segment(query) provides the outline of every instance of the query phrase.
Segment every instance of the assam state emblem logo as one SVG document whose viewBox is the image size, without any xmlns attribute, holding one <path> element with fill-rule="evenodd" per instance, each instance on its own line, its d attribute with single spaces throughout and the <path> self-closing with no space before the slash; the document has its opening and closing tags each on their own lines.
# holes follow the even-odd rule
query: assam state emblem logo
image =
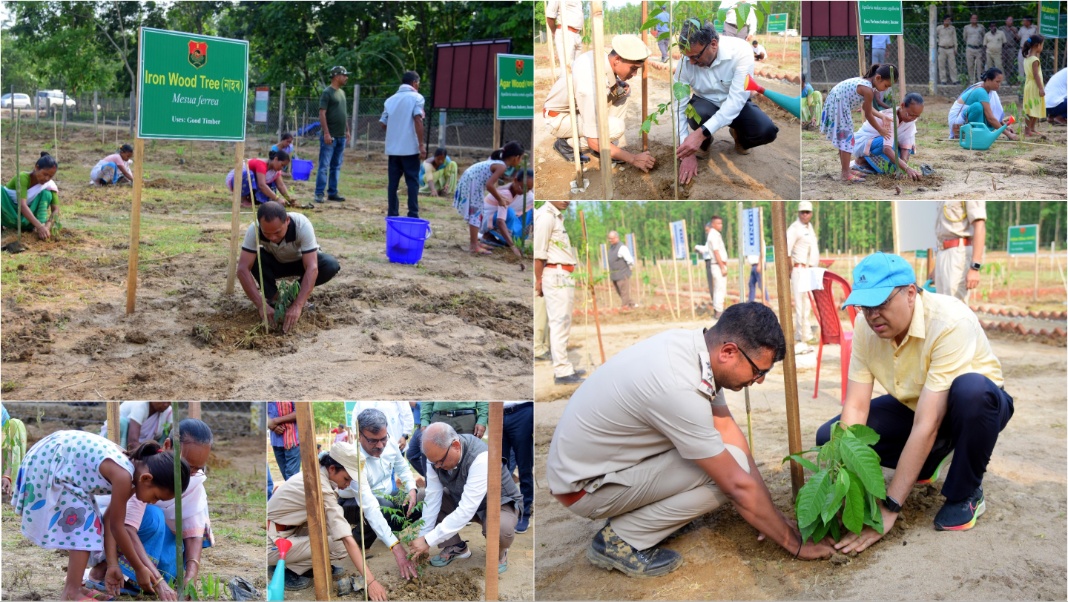
<svg viewBox="0 0 1068 602">
<path fill-rule="evenodd" d="M 517 76 L 522 76 L 524 69 L 524 61 L 520 59 L 515 61 L 515 71 Z"/>
<path fill-rule="evenodd" d="M 207 42 L 198 42 L 190 40 L 188 44 L 189 51 L 188 56 L 188 60 L 191 65 L 198 69 L 204 66 L 207 61 Z"/>
</svg>

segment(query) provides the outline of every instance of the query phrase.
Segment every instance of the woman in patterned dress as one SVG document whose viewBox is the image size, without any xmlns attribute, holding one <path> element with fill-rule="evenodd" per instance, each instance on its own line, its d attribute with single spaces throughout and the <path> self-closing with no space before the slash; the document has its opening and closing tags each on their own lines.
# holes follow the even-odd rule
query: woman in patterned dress
<svg viewBox="0 0 1068 602">
<path fill-rule="evenodd" d="M 118 563 L 118 549 L 133 549 L 125 525 L 126 503 L 132 495 L 149 504 L 174 498 L 174 458 L 171 452 L 162 452 L 158 442 L 146 443 L 130 452 L 123 452 L 119 446 L 100 436 L 82 431 L 58 431 L 42 439 L 29 450 L 18 472 L 15 495 L 12 502 L 16 514 L 22 516 L 21 533 L 30 541 L 43 548 L 69 550 L 69 558 L 62 600 L 83 600 L 100 594 L 82 587 L 82 579 L 91 551 L 105 550 L 108 564 L 105 580 L 110 594 L 116 596 L 124 578 Z M 163 578 L 137 558 L 130 558 L 140 586 L 147 591 L 154 591 Z M 102 518 L 94 495 L 112 494 L 112 504 Z M 182 460 L 182 489 L 187 488 L 190 476 L 188 464 Z"/>
<path fill-rule="evenodd" d="M 824 104 L 820 126 L 820 130 L 831 143 L 838 149 L 841 162 L 841 180 L 847 182 L 863 182 L 864 178 L 852 172 L 850 168 L 850 161 L 854 145 L 853 134 L 855 130 L 851 113 L 860 107 L 867 122 L 886 139 L 891 139 L 892 122 L 873 109 L 874 91 L 886 91 L 891 85 L 891 77 L 899 78 L 896 68 L 889 64 L 873 64 L 865 76 L 845 80 L 837 84 L 830 92 Z"/>
<path fill-rule="evenodd" d="M 454 207 L 469 225 L 470 242 L 469 249 L 470 253 L 478 255 L 490 254 L 493 252 L 479 243 L 478 236 L 482 219 L 484 194 L 490 193 L 502 205 L 507 205 L 497 189 L 497 183 L 508 167 L 518 167 L 525 152 L 523 146 L 518 142 L 513 141 L 505 144 L 503 148 L 493 151 L 489 159 L 475 164 L 465 170 L 458 183 L 454 197 Z"/>
</svg>

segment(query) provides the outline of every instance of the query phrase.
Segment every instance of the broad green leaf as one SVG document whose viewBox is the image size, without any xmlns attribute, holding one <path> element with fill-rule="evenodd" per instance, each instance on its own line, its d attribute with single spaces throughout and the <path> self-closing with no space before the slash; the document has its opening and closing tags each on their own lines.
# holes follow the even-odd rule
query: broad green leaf
<svg viewBox="0 0 1068 602">
<path fill-rule="evenodd" d="M 865 524 L 872 526 L 878 533 L 884 533 L 884 526 L 878 501 L 873 495 L 870 494 L 866 496 L 867 504 L 866 503 L 868 515 L 865 520 Z"/>
<path fill-rule="evenodd" d="M 841 540 L 841 530 L 839 526 L 839 521 L 836 520 L 830 523 L 831 530 L 830 528 L 832 539 L 837 542 Z"/>
<path fill-rule="evenodd" d="M 747 19 L 751 9 L 752 8 L 748 2 L 741 2 L 736 5 L 735 4 L 736 20 L 739 30 L 747 23 Z M 756 32 L 749 32 L 752 34 L 756 34 Z M 759 25 L 756 31 L 760 30 Z"/>
<path fill-rule="evenodd" d="M 639 29 L 639 31 L 644 30 L 651 29 L 657 26 L 659 22 L 658 16 L 653 16 L 643 23 Z"/>
<path fill-rule="evenodd" d="M 640 129 L 641 133 L 649 133 L 652 125 L 652 121 L 648 119 L 643 122 Z"/>
<path fill-rule="evenodd" d="M 828 523 L 820 521 L 816 521 L 818 523 L 811 536 L 811 541 L 818 542 L 822 540 L 827 534 L 831 524 L 836 524 L 836 521 L 832 521 L 832 523 Z"/>
<path fill-rule="evenodd" d="M 826 504 L 821 514 L 824 522 L 830 522 L 834 519 L 841 508 L 842 502 L 846 495 L 849 487 L 849 476 L 847 470 L 840 470 L 834 482 L 834 487 L 832 496 L 828 504 Z"/>
<path fill-rule="evenodd" d="M 699 28 L 702 26 L 701 22 L 697 19 L 693 18 L 689 18 L 685 21 L 689 23 L 694 27 Z"/>
<path fill-rule="evenodd" d="M 816 464 L 805 458 L 799 454 L 793 454 L 783 459 L 783 463 L 792 460 L 798 463 L 804 467 L 815 473 L 819 470 Z"/>
<path fill-rule="evenodd" d="M 841 446 L 842 459 L 846 467 L 859 477 L 867 492 L 872 494 L 881 499 L 886 498 L 885 484 L 878 456 L 872 448 L 854 439 L 843 439 Z"/>
<path fill-rule="evenodd" d="M 814 532 L 820 523 L 821 522 L 817 520 L 806 526 L 800 526 L 799 529 L 802 542 L 809 540 L 811 536 Z"/>
<path fill-rule="evenodd" d="M 683 114 L 688 118 L 691 118 L 700 123 L 701 118 L 692 104 L 687 104 Z"/>
<path fill-rule="evenodd" d="M 721 23 L 725 23 L 726 16 L 727 12 L 727 9 L 721 9 L 717 10 L 715 14 L 715 20 Z"/>
<path fill-rule="evenodd" d="M 822 471 L 814 475 L 801 489 L 798 493 L 796 504 L 798 526 L 809 526 L 818 519 L 821 513 L 823 503 L 830 488 L 830 472 Z"/>
<path fill-rule="evenodd" d="M 664 40 L 668 39 L 672 36 L 670 31 L 666 31 L 659 34 L 658 33 L 657 40 L 658 42 Z"/>
<path fill-rule="evenodd" d="M 691 89 L 689 85 L 681 82 L 674 82 L 672 86 L 674 100 L 683 100 L 688 98 L 691 93 Z"/>
<path fill-rule="evenodd" d="M 860 424 L 856 424 L 849 427 L 849 431 L 853 433 L 857 440 L 867 445 L 873 445 L 879 441 L 880 437 L 876 431 L 865 425 Z"/>
<path fill-rule="evenodd" d="M 842 515 L 842 521 L 844 525 L 849 531 L 859 534 L 864 525 L 865 509 L 865 497 L 860 484 L 859 478 L 851 478 L 849 471 L 843 471 L 839 474 L 848 482 L 848 488 Z"/>
</svg>

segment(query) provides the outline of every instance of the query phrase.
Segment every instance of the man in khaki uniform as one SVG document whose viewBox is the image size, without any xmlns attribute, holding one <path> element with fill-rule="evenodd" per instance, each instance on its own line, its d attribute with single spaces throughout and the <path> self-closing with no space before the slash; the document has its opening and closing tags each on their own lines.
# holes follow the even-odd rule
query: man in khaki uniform
<svg viewBox="0 0 1068 602">
<path fill-rule="evenodd" d="M 983 69 L 983 49 L 984 29 L 978 22 L 978 14 L 972 14 L 970 18 L 970 23 L 963 28 L 963 34 L 966 47 L 966 69 L 969 75 L 969 82 L 977 82 Z"/>
<path fill-rule="evenodd" d="M 684 563 L 681 554 L 658 544 L 681 527 L 731 501 L 745 520 L 792 556 L 807 559 L 826 558 L 831 546 L 820 543 L 803 544 L 796 527 L 775 507 L 743 435 L 726 404 L 724 389 L 735 391 L 762 381 L 767 372 L 785 356 L 785 340 L 773 310 L 755 302 L 730 305 L 718 322 L 709 329 L 666 330 L 614 355 L 571 396 L 552 438 L 546 468 L 551 494 L 575 515 L 605 522 L 587 549 L 587 559 L 594 565 L 638 578 L 669 574 Z"/>
<path fill-rule="evenodd" d="M 980 270 L 985 250 L 986 220 L 985 201 L 939 201 L 935 227 L 938 244 L 934 277 L 937 293 L 955 297 L 967 303 L 970 290 L 978 286 L 980 278 Z"/>
<path fill-rule="evenodd" d="M 936 28 L 936 34 L 938 49 L 938 75 L 940 84 L 957 84 L 956 52 L 957 48 L 957 33 L 951 22 L 950 16 L 945 16 L 942 26 Z"/>
<path fill-rule="evenodd" d="M 595 153 L 606 152 L 600 146 L 597 113 L 598 95 L 606 95 L 608 103 L 608 137 L 610 141 L 609 153 L 612 161 L 628 163 L 646 172 L 655 165 L 655 160 L 649 152 L 631 153 L 624 148 L 626 144 L 624 115 L 631 95 L 631 87 L 627 83 L 645 63 L 650 53 L 639 37 L 631 34 L 623 34 L 613 37 L 611 50 L 604 58 L 605 81 L 599 84 L 595 76 L 593 51 L 586 52 L 575 59 L 572 70 L 575 93 L 575 108 L 581 151 L 589 149 Z M 554 83 L 545 100 L 543 115 L 551 135 L 558 139 L 553 148 L 570 162 L 574 160 L 570 139 L 573 135 L 568 96 L 566 77 L 561 77 Z"/>
<path fill-rule="evenodd" d="M 912 265 L 898 255 L 876 253 L 863 259 L 853 272 L 853 291 L 844 303 L 860 309 L 864 319 L 857 319 L 842 414 L 817 429 L 816 443 L 829 441 L 834 423 L 840 420 L 843 426 L 865 424 L 880 436 L 874 446 L 883 466 L 895 470 L 881 506 L 882 534 L 866 526 L 859 535 L 848 532 L 836 546 L 842 553 L 861 552 L 891 530 L 915 485 L 935 483 L 950 452 L 954 453 L 942 491 L 947 500 L 934 519 L 934 529 L 941 531 L 969 530 L 986 508 L 982 480 L 998 437 L 1013 414 L 1013 399 L 1005 390 L 1001 366 L 975 314 L 959 300 L 944 295 L 928 293 L 918 287 Z M 872 399 L 875 381 L 888 393 Z"/>
<path fill-rule="evenodd" d="M 344 512 L 338 501 L 338 490 L 348 488 L 356 475 L 360 476 L 360 488 L 374 496 L 363 475 L 362 462 L 356 447 L 352 443 L 338 442 L 321 459 L 318 467 L 326 520 L 329 551 L 331 561 L 349 558 L 359 574 L 363 574 L 371 600 L 387 600 L 386 591 L 367 567 L 363 565 L 362 556 Z M 272 542 L 280 538 L 287 538 L 293 544 L 286 557 L 285 590 L 290 591 L 305 589 L 311 585 L 311 579 L 300 575 L 312 569 L 311 545 L 308 528 L 308 497 L 305 492 L 303 471 L 294 475 L 276 489 L 267 504 L 268 536 Z M 272 544 L 268 551 L 268 566 L 273 567 L 279 562 L 278 548 Z M 346 571 L 333 566 L 333 576 L 340 576 Z"/>
<path fill-rule="evenodd" d="M 810 316 L 812 310 L 808 292 L 803 286 L 808 268 L 818 267 L 819 261 L 818 239 L 814 228 L 811 224 L 813 213 L 812 203 L 808 201 L 801 201 L 798 206 L 798 219 L 787 229 L 787 246 L 791 264 L 791 278 L 795 332 L 795 341 L 808 342 L 813 334 L 811 327 Z"/>
<path fill-rule="evenodd" d="M 563 212 L 569 207 L 570 201 L 549 201 L 535 211 L 534 224 L 534 266 L 536 295 L 544 298 L 549 325 L 550 351 L 552 358 L 555 384 L 576 384 L 582 382 L 584 370 L 577 371 L 568 358 L 567 349 L 573 308 L 575 283 L 571 275 L 575 268 L 576 260 L 573 254 L 569 238 L 563 224 Z"/>
<path fill-rule="evenodd" d="M 986 69 L 994 67 L 1003 70 L 1002 64 L 1002 56 L 1003 48 L 1006 43 L 1005 34 L 997 27 L 996 23 L 992 22 L 989 25 L 989 29 L 984 36 L 983 43 L 986 49 Z"/>
<path fill-rule="evenodd" d="M 557 58 L 560 68 L 559 77 L 563 77 L 566 66 L 573 63 L 575 56 L 582 50 L 582 36 L 584 25 L 584 18 L 581 0 L 547 0 L 545 6 L 546 22 L 549 28 L 553 33 Z M 552 69 L 556 71 L 555 64 Z"/>
<path fill-rule="evenodd" d="M 545 305 L 545 300 L 543 296 L 536 296 L 534 300 L 534 359 L 537 361 L 546 361 L 551 359 L 549 330 L 548 325 L 548 318 Z"/>
</svg>

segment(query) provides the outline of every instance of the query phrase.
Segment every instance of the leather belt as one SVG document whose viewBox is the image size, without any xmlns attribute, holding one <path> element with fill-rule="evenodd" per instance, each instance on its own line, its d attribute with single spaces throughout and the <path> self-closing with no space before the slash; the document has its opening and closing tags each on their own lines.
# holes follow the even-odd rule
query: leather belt
<svg viewBox="0 0 1068 602">
<path fill-rule="evenodd" d="M 578 34 L 581 34 L 581 30 L 578 29 L 570 26 L 566 27 L 570 32 Z M 562 28 L 562 24 L 557 24 L 557 29 L 561 29 Z"/>
<path fill-rule="evenodd" d="M 561 112 L 554 111 L 546 109 L 543 109 L 543 114 L 548 117 L 556 117 L 562 114 Z"/>
<path fill-rule="evenodd" d="M 441 411 L 436 411 L 431 415 L 443 415 L 449 417 L 454 417 L 468 415 L 473 415 L 477 413 L 475 409 L 463 409 L 465 410 Z"/>
<path fill-rule="evenodd" d="M 576 492 L 559 494 L 553 493 L 552 495 L 566 507 L 570 507 L 571 506 L 587 494 L 587 493 L 584 489 Z"/>
<path fill-rule="evenodd" d="M 552 264 L 550 263 L 545 266 L 547 268 L 558 268 L 570 273 L 574 271 L 575 267 L 574 265 L 556 264 Z"/>
<path fill-rule="evenodd" d="M 968 45 L 968 48 L 975 49 L 980 49 L 984 46 L 978 45 Z"/>
<path fill-rule="evenodd" d="M 800 263 L 795 263 L 794 262 L 793 267 L 810 267 L 806 264 Z"/>
<path fill-rule="evenodd" d="M 969 236 L 964 238 L 959 238 L 947 240 L 942 243 L 942 248 L 947 249 L 954 248 L 960 246 L 971 246 L 972 240 Z"/>
<path fill-rule="evenodd" d="M 951 46 L 939 46 L 939 48 L 944 49 L 952 49 L 955 47 Z"/>
<path fill-rule="evenodd" d="M 503 413 L 506 415 L 511 414 L 515 412 L 525 408 L 525 406 L 532 405 L 532 402 L 526 402 L 524 403 L 504 408 Z"/>
<path fill-rule="evenodd" d="M 280 532 L 285 531 L 296 528 L 296 526 L 285 525 L 280 523 L 274 522 L 275 528 L 276 526 L 276 531 Z"/>
</svg>

